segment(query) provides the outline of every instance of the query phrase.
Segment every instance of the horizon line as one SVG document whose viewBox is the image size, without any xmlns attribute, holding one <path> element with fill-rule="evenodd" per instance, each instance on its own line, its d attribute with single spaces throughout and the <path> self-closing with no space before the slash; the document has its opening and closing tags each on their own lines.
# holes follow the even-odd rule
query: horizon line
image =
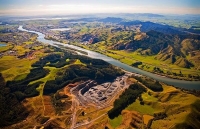
<svg viewBox="0 0 200 129">
<path fill-rule="evenodd" d="M 5 13 L 1 14 L 0 12 L 0 17 L 32 17 L 39 16 L 37 17 L 42 16 L 72 16 L 79 15 L 77 16 L 84 15 L 82 16 L 87 15 L 120 15 L 131 14 L 129 15 L 134 14 L 148 14 L 161 15 L 165 16 L 169 15 L 167 16 L 174 15 L 178 16 L 191 15 L 199 15 L 200 17 L 200 13 L 192 13 L 194 14 L 187 13 L 183 14 L 173 13 L 150 13 L 144 12 L 128 13 L 129 12 L 125 13 L 126 12 L 120 13 L 105 13 L 101 12 L 103 13 L 99 12 L 100 13 L 96 12 L 98 13 L 79 13 L 63 14 L 29 14 L 31 15 L 25 14 L 26 15 L 20 14 L 3 14 Z"/>
</svg>

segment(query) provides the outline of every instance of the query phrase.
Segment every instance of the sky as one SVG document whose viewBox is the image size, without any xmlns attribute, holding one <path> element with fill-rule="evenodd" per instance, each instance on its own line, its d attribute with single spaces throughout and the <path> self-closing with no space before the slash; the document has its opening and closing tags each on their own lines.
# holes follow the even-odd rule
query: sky
<svg viewBox="0 0 200 129">
<path fill-rule="evenodd" d="M 200 14 L 200 0 L 0 0 L 0 15 L 26 15 L 24 16 L 33 15 L 62 15 L 79 14 L 83 14 L 106 13 L 146 13 L 169 14 Z"/>
</svg>

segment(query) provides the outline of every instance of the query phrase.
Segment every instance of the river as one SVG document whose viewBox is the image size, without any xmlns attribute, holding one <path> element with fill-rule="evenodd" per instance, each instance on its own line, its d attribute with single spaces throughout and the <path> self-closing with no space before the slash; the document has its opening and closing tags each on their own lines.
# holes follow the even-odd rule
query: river
<svg viewBox="0 0 200 129">
<path fill-rule="evenodd" d="M 57 28 L 55 29 L 51 29 L 49 30 L 58 31 L 68 31 L 72 29 L 70 28 Z"/>
<path fill-rule="evenodd" d="M 23 29 L 23 26 L 19 26 L 19 28 L 18 29 L 22 31 L 31 32 L 37 34 L 38 34 L 37 40 L 44 43 L 49 44 L 53 46 L 57 46 L 56 44 L 62 45 L 67 47 L 83 51 L 87 52 L 89 57 L 98 59 L 102 59 L 102 60 L 106 61 L 115 66 L 117 66 L 127 71 L 141 74 L 155 79 L 161 82 L 163 82 L 170 85 L 174 85 L 174 86 L 187 89 L 191 89 L 200 90 L 200 81 L 190 81 L 180 80 L 164 77 L 148 72 L 142 70 L 137 68 L 132 67 L 112 58 L 96 52 L 84 49 L 73 45 L 65 44 L 58 42 L 44 39 L 45 35 L 39 32 L 26 30 L 27 29 Z"/>
<path fill-rule="evenodd" d="M 8 46 L 6 44 L 2 44 L 0 41 L 0 47 Z"/>
</svg>

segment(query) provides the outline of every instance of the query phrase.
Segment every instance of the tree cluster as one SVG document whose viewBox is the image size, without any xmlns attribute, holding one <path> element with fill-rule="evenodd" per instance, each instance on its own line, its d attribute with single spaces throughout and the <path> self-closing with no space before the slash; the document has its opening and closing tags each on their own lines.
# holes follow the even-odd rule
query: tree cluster
<svg viewBox="0 0 200 129">
<path fill-rule="evenodd" d="M 141 62 L 137 61 L 139 62 L 134 62 L 132 65 L 132 66 L 137 67 L 139 66 L 137 65 L 142 65 L 142 62 Z"/>
<path fill-rule="evenodd" d="M 135 79 L 142 83 L 147 87 L 153 91 L 158 92 L 163 91 L 163 87 L 162 86 L 159 82 L 160 81 L 157 81 L 151 78 L 143 77 L 134 76 Z"/>
<path fill-rule="evenodd" d="M 0 128 L 6 126 L 11 125 L 18 122 L 23 120 L 28 116 L 29 112 L 20 102 L 21 99 L 18 94 L 21 91 L 12 91 L 11 88 L 7 87 L 4 79 L 0 73 L 0 107 Z M 31 90 L 31 88 L 29 89 L 27 89 L 24 94 L 29 94 L 29 93 Z M 29 87 L 34 87 L 35 86 L 31 86 Z"/>
<path fill-rule="evenodd" d="M 27 77 L 21 80 L 15 81 L 7 81 L 6 85 L 13 94 L 15 94 L 15 95 L 19 101 L 22 101 L 24 98 L 29 97 L 37 96 L 39 93 L 36 89 L 41 83 L 42 82 L 38 82 L 31 85 L 27 85 L 32 81 L 36 81 L 35 80 L 45 77 L 48 73 L 48 70 L 41 68 L 33 68 L 35 69 L 31 69 L 29 75 L 28 73 Z"/>
<path fill-rule="evenodd" d="M 120 114 L 121 114 L 121 111 L 126 108 L 126 107 L 132 103 L 144 92 L 146 92 L 146 89 L 144 87 L 137 83 L 130 85 L 129 88 L 124 91 L 119 97 L 119 99 L 116 99 L 114 103 L 114 107 L 110 110 L 108 111 L 108 115 L 110 119 L 114 119 L 116 117 Z"/>
<path fill-rule="evenodd" d="M 43 58 L 42 58 L 38 61 L 33 64 L 32 63 L 32 67 L 39 67 L 43 68 L 49 61 L 50 64 L 54 64 L 56 63 L 59 64 L 57 62 L 63 61 L 61 59 L 61 55 L 59 54 L 51 54 L 47 56 Z"/>
<path fill-rule="evenodd" d="M 51 54 L 41 59 L 31 66 L 36 67 L 42 67 L 46 66 L 59 67 L 63 66 L 67 64 L 72 64 L 74 65 L 69 65 L 68 68 L 64 69 L 64 71 L 58 73 L 55 79 L 56 80 L 50 80 L 46 82 L 44 89 L 44 94 L 54 93 L 68 84 L 74 82 L 82 80 L 90 79 L 94 79 L 98 82 L 102 82 L 114 79 L 118 76 L 119 76 L 125 73 L 118 69 L 117 69 L 108 63 L 102 60 L 98 59 L 92 59 L 88 57 L 84 56 L 76 55 L 70 53 L 64 52 L 66 53 L 58 54 Z M 84 65 L 77 64 L 73 64 L 77 59 L 81 61 Z M 66 62 L 66 59 L 70 60 Z"/>
<path fill-rule="evenodd" d="M 92 79 L 97 81 L 98 82 L 103 82 L 111 80 L 116 78 L 116 77 L 121 75 L 124 74 L 121 70 L 118 70 L 113 67 L 114 66 L 108 65 L 104 65 L 98 60 L 96 60 L 96 62 L 92 59 L 93 64 L 101 64 L 103 65 L 93 65 L 90 63 L 85 66 L 83 65 L 78 64 L 74 65 L 71 65 L 61 73 L 60 72 L 58 76 L 56 76 L 55 80 L 50 80 L 46 82 L 44 89 L 44 94 L 47 94 L 54 93 L 65 86 L 70 83 L 76 82 L 82 80 Z M 102 68 L 103 67 L 105 68 Z"/>
<path fill-rule="evenodd" d="M 47 69 L 39 68 L 34 68 L 30 70 L 30 73 L 26 76 L 27 77 L 21 80 L 15 81 L 9 81 L 7 82 L 7 86 L 11 87 L 17 85 L 26 85 L 32 81 L 37 80 L 46 76 L 49 72 Z"/>
</svg>

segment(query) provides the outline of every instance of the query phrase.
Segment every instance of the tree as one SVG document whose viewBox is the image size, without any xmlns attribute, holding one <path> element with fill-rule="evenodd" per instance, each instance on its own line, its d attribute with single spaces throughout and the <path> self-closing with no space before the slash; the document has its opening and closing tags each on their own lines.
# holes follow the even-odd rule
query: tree
<svg viewBox="0 0 200 129">
<path fill-rule="evenodd" d="M 82 114 L 83 117 L 85 114 L 84 110 L 81 114 Z"/>
<path fill-rule="evenodd" d="M 99 71 L 97 71 L 95 75 L 95 79 L 102 80 L 104 77 L 104 75 Z"/>
</svg>

